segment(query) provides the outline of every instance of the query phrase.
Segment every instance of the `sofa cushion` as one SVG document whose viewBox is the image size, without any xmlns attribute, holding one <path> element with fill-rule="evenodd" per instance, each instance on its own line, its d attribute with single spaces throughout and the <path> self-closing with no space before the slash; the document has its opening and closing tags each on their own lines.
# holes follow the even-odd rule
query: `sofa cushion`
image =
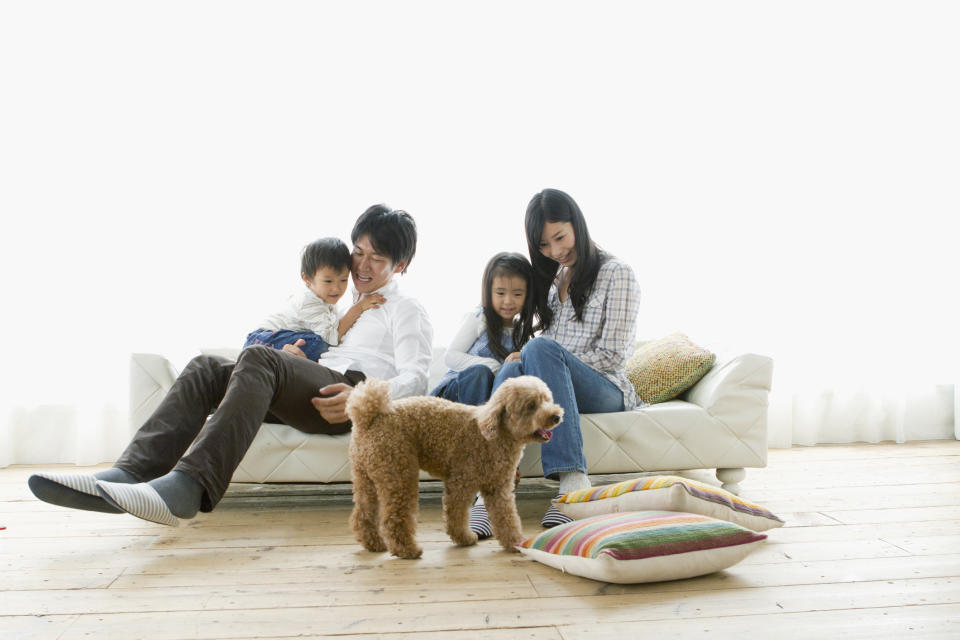
<svg viewBox="0 0 960 640">
<path fill-rule="evenodd" d="M 784 525 L 784 521 L 762 506 L 745 500 L 721 488 L 693 480 L 676 476 L 662 475 L 629 480 L 608 485 L 580 490 L 563 495 L 554 502 L 559 511 L 577 520 L 600 514 L 644 510 L 668 510 L 695 513 L 731 522 L 755 531 L 763 531 Z"/>
<path fill-rule="evenodd" d="M 604 582 L 621 583 L 638 583 L 688 578 L 714 572 L 729 567 L 746 557 L 766 536 L 732 523 L 696 514 L 666 511 L 639 511 L 601 515 L 579 520 L 552 528 L 519 544 L 519 551 L 533 559 L 562 571 Z"/>
<path fill-rule="evenodd" d="M 716 359 L 715 354 L 694 344 L 685 334 L 677 332 L 655 341 L 644 343 L 639 346 L 626 364 L 626 375 L 634 387 L 638 397 L 650 404 L 662 402 L 675 398 L 690 388 L 710 370 Z"/>
</svg>

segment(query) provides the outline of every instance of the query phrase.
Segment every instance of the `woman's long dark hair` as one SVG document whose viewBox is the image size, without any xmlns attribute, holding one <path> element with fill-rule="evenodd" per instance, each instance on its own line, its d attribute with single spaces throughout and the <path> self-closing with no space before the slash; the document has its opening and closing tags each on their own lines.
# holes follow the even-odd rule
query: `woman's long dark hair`
<svg viewBox="0 0 960 640">
<path fill-rule="evenodd" d="M 529 261 L 522 254 L 513 252 L 501 252 L 492 257 L 485 267 L 482 280 L 482 294 L 481 298 L 484 317 L 486 322 L 486 332 L 490 349 L 502 362 L 509 354 L 502 344 L 502 335 L 504 328 L 503 318 L 497 314 L 492 305 L 492 287 L 494 278 L 515 276 L 523 279 L 526 283 L 527 293 L 521 310 L 514 322 L 512 334 L 514 351 L 519 351 L 533 335 L 533 319 L 535 304 L 532 293 L 533 285 L 533 269 Z"/>
<path fill-rule="evenodd" d="M 589 234 L 584 217 L 577 203 L 565 192 L 554 189 L 545 189 L 531 199 L 526 212 L 525 225 L 528 248 L 534 271 L 536 311 L 540 319 L 538 330 L 546 329 L 552 324 L 553 314 L 547 303 L 547 296 L 559 268 L 559 263 L 541 254 L 540 245 L 544 226 L 548 222 L 570 222 L 573 229 L 577 257 L 568 289 L 577 320 L 582 321 L 583 308 L 594 286 L 602 262 L 599 251 Z"/>
</svg>

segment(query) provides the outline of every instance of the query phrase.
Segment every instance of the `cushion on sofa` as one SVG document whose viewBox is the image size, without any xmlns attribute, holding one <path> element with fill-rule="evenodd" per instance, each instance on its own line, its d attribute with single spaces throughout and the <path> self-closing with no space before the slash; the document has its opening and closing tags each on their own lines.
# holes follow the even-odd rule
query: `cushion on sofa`
<svg viewBox="0 0 960 640">
<path fill-rule="evenodd" d="M 683 333 L 675 332 L 663 338 L 642 344 L 636 350 L 626 363 L 626 375 L 634 387 L 638 397 L 650 404 L 663 402 L 677 397 L 695 384 L 710 370 L 716 359 L 716 355 L 696 345 Z"/>
<path fill-rule="evenodd" d="M 782 526 L 785 522 L 762 506 L 749 502 L 719 487 L 676 476 L 662 475 L 629 480 L 613 484 L 585 489 L 565 494 L 554 501 L 557 509 L 576 520 L 601 514 L 645 510 L 667 510 L 694 513 L 731 522 L 755 531 L 762 531 Z"/>
<path fill-rule="evenodd" d="M 533 559 L 566 572 L 600 581 L 618 583 L 637 583 L 688 578 L 714 572 L 729 567 L 746 557 L 766 536 L 732 523 L 696 514 L 664 511 L 638 511 L 600 515 L 554 527 L 519 544 L 517 550 Z"/>
</svg>

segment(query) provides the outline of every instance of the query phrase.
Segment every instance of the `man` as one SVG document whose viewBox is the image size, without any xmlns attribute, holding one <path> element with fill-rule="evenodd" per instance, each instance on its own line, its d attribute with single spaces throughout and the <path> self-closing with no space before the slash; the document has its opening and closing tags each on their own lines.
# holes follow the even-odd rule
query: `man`
<svg viewBox="0 0 960 640">
<path fill-rule="evenodd" d="M 198 511 L 211 511 L 221 499 L 234 472 L 264 421 L 287 424 L 307 433 L 343 434 L 351 429 L 344 407 L 353 387 L 368 376 L 388 380 L 393 398 L 425 394 L 432 351 L 433 331 L 425 311 L 417 301 L 402 294 L 394 276 L 405 272 L 416 252 L 417 228 L 410 214 L 375 204 L 359 217 L 350 236 L 353 244 L 351 274 L 357 299 L 375 292 L 387 299 L 380 307 L 363 313 L 339 345 L 324 353 L 319 363 L 307 359 L 297 346 L 287 345 L 282 352 L 261 345 L 244 349 L 236 362 L 214 356 L 197 356 L 181 373 L 156 411 L 148 418 L 112 468 L 92 475 L 72 474 L 36 474 L 28 480 L 31 491 L 40 499 L 60 506 L 114 513 L 126 512 L 147 520 L 176 527 L 180 518 L 193 518 Z"/>
</svg>

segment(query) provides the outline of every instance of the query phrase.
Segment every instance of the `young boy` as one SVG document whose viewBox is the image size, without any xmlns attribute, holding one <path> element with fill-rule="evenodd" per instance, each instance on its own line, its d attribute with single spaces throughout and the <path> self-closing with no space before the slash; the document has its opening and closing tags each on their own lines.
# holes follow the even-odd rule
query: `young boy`
<svg viewBox="0 0 960 640">
<path fill-rule="evenodd" d="M 302 294 L 296 294 L 290 297 L 285 308 L 265 319 L 257 329 L 248 334 L 244 347 L 259 344 L 281 349 L 286 344 L 296 344 L 299 339 L 305 341 L 299 347 L 309 359 L 317 362 L 329 346 L 336 346 L 364 311 L 378 307 L 386 301 L 381 294 L 371 294 L 362 298 L 348 310 L 346 314 L 338 320 L 336 304 L 346 291 L 352 262 L 351 253 L 345 244 L 337 238 L 322 238 L 311 243 L 304 248 L 301 260 L 301 277 L 307 288 Z"/>
</svg>

